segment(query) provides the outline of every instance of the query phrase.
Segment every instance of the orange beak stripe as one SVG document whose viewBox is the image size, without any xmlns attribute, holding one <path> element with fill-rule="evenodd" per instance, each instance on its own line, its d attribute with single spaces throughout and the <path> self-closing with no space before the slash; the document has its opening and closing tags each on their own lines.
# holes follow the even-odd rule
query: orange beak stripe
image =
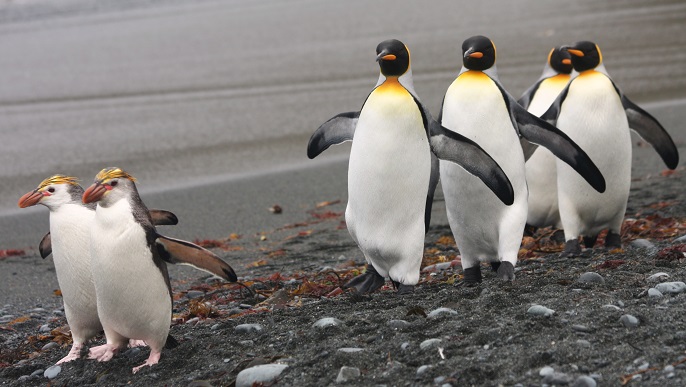
<svg viewBox="0 0 686 387">
<path fill-rule="evenodd" d="M 385 60 L 396 60 L 396 56 L 392 54 L 388 54 L 384 56 L 380 59 Z"/>
<path fill-rule="evenodd" d="M 570 65 L 572 64 L 571 59 L 566 58 L 562 60 L 561 63 L 566 65 Z"/>
<path fill-rule="evenodd" d="M 479 59 L 483 57 L 483 53 L 481 52 L 474 52 L 470 54 L 469 55 L 470 58 L 474 58 Z"/>
<path fill-rule="evenodd" d="M 581 50 L 573 49 L 567 49 L 568 52 L 573 55 L 579 57 L 583 57 L 585 56 L 583 52 Z"/>
</svg>

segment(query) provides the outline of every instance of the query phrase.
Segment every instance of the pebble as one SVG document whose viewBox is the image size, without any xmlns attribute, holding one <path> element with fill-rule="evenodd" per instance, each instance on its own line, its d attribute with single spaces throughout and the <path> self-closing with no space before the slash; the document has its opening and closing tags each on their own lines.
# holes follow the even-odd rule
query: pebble
<svg viewBox="0 0 686 387">
<path fill-rule="evenodd" d="M 218 323 L 213 325 L 212 325 L 210 329 L 212 331 L 218 330 L 220 328 L 220 324 Z"/>
<path fill-rule="evenodd" d="M 47 313 L 47 310 L 43 308 L 35 308 L 31 310 L 28 312 L 37 313 Z"/>
<path fill-rule="evenodd" d="M 41 375 L 46 371 L 42 369 L 38 369 L 34 371 L 30 374 L 30 377 Z"/>
<path fill-rule="evenodd" d="M 417 377 L 420 377 L 428 371 L 431 367 L 430 365 L 422 365 L 417 369 L 416 374 Z"/>
<path fill-rule="evenodd" d="M 38 332 L 45 333 L 51 332 L 51 328 L 50 328 L 49 324 L 43 324 L 45 325 L 41 325 Z"/>
<path fill-rule="evenodd" d="M 670 365 L 665 366 L 663 369 L 663 371 L 667 373 L 669 372 L 673 372 L 675 369 L 675 367 L 674 366 L 670 364 Z"/>
<path fill-rule="evenodd" d="M 250 347 L 254 346 L 254 344 L 253 340 L 241 340 L 243 341 L 239 341 L 239 344 L 244 347 Z"/>
<path fill-rule="evenodd" d="M 61 371 L 61 366 L 57 365 L 52 366 L 47 369 L 46 369 L 43 375 L 47 378 L 49 379 L 53 379 L 58 376 Z"/>
<path fill-rule="evenodd" d="M 237 325 L 234 329 L 234 332 L 244 334 L 248 333 L 259 332 L 263 330 L 263 326 L 259 324 L 239 324 L 241 325 Z"/>
<path fill-rule="evenodd" d="M 646 239 L 637 239 L 630 242 L 630 246 L 637 248 L 641 248 L 653 250 L 656 249 L 655 245 L 648 240 Z"/>
<path fill-rule="evenodd" d="M 259 365 L 245 369 L 238 373 L 235 383 L 235 387 L 250 387 L 256 384 L 273 384 L 281 374 L 289 366 L 282 364 L 262 364 L 264 365 Z"/>
<path fill-rule="evenodd" d="M 580 339 L 576 341 L 576 345 L 577 344 L 581 346 L 586 348 L 590 348 L 591 347 L 591 343 L 589 341 L 581 339 Z"/>
<path fill-rule="evenodd" d="M 4 315 L 0 317 L 0 322 L 8 322 L 14 319 L 16 317 L 13 315 Z"/>
<path fill-rule="evenodd" d="M 549 374 L 544 377 L 542 382 L 546 384 L 559 385 L 566 385 L 572 383 L 572 378 L 568 375 L 564 373 L 560 372 L 554 372 Z"/>
<path fill-rule="evenodd" d="M 53 315 L 58 316 L 64 316 L 64 312 L 60 310 L 55 310 L 51 313 L 53 313 Z"/>
<path fill-rule="evenodd" d="M 24 375 L 20 376 L 17 380 L 22 383 L 27 382 L 30 377 L 32 376 L 27 375 Z"/>
<path fill-rule="evenodd" d="M 403 350 L 407 350 L 410 346 L 410 343 L 408 342 L 403 342 L 401 345 L 401 349 Z"/>
<path fill-rule="evenodd" d="M 449 308 L 442 307 L 437 309 L 433 310 L 427 314 L 427 317 L 430 318 L 434 319 L 444 315 L 454 316 L 458 315 L 458 312 L 454 310 Z"/>
<path fill-rule="evenodd" d="M 686 243 L 686 235 L 679 237 L 674 240 L 675 243 Z"/>
<path fill-rule="evenodd" d="M 351 347 L 346 347 L 342 348 L 339 348 L 338 351 L 344 353 L 355 353 L 363 351 L 363 348 Z"/>
<path fill-rule="evenodd" d="M 572 385 L 572 387 L 596 387 L 597 383 L 594 379 L 589 376 L 584 375 L 577 378 Z"/>
<path fill-rule="evenodd" d="M 649 276 L 646 280 L 650 282 L 653 281 L 658 281 L 663 277 L 667 278 L 671 276 L 667 273 L 663 272 L 659 272 Z"/>
<path fill-rule="evenodd" d="M 141 350 L 139 347 L 135 347 L 129 349 L 124 352 L 124 356 L 125 356 L 130 359 L 132 359 L 136 357 L 140 354 Z"/>
<path fill-rule="evenodd" d="M 252 309 L 252 305 L 248 304 L 239 304 L 239 308 L 244 309 Z"/>
<path fill-rule="evenodd" d="M 441 339 L 434 338 L 432 339 L 428 339 L 419 344 L 420 349 L 423 350 L 429 349 L 434 347 L 441 343 Z"/>
<path fill-rule="evenodd" d="M 622 310 L 621 309 L 621 308 L 615 305 L 607 304 L 605 305 L 603 305 L 602 308 L 607 309 L 612 309 L 618 311 Z"/>
<path fill-rule="evenodd" d="M 629 328 L 638 327 L 639 323 L 639 319 L 634 316 L 627 314 L 620 316 L 619 322 L 622 323 L 625 327 Z"/>
<path fill-rule="evenodd" d="M 322 328 L 333 327 L 337 326 L 344 325 L 344 322 L 338 319 L 330 317 L 326 317 L 316 321 L 313 325 L 313 327 Z"/>
<path fill-rule="evenodd" d="M 583 332 L 588 333 L 593 331 L 593 329 L 588 327 L 584 325 L 576 324 L 575 324 L 571 326 L 572 330 L 580 332 Z"/>
<path fill-rule="evenodd" d="M 408 321 L 402 320 L 391 320 L 388 322 L 388 326 L 393 329 L 400 330 L 407 328 L 411 325 Z"/>
<path fill-rule="evenodd" d="M 199 317 L 195 317 L 186 321 L 186 324 L 192 325 L 196 325 L 200 320 L 200 318 Z"/>
<path fill-rule="evenodd" d="M 539 374 L 542 377 L 544 377 L 553 373 L 554 373 L 554 369 L 552 367 L 548 366 L 544 366 L 544 367 L 540 369 Z"/>
<path fill-rule="evenodd" d="M 658 298 L 663 296 L 663 294 L 658 290 L 654 288 L 650 288 L 647 293 L 649 297 Z"/>
<path fill-rule="evenodd" d="M 356 378 L 360 376 L 360 372 L 359 368 L 353 367 L 343 366 L 340 370 L 336 379 L 336 383 L 344 383 Z"/>
<path fill-rule="evenodd" d="M 676 294 L 686 291 L 686 284 L 683 282 L 665 282 L 656 285 L 655 288 L 662 293 L 665 294 L 665 293 Z"/>
<path fill-rule="evenodd" d="M 586 272 L 579 277 L 578 282 L 584 283 L 587 284 L 603 284 L 605 281 L 603 277 L 599 274 L 594 272 Z"/>
<path fill-rule="evenodd" d="M 48 343 L 41 348 L 42 351 L 46 351 L 51 349 L 54 348 L 59 347 L 59 344 L 55 342 L 52 342 Z"/>
<path fill-rule="evenodd" d="M 187 292 L 185 296 L 189 299 L 193 299 L 197 298 L 204 297 L 205 293 L 203 291 L 191 290 Z"/>
<path fill-rule="evenodd" d="M 555 312 L 555 311 L 546 307 L 539 305 L 533 305 L 527 310 L 527 314 L 533 315 L 536 316 L 543 316 L 548 317 L 552 316 Z"/>
</svg>

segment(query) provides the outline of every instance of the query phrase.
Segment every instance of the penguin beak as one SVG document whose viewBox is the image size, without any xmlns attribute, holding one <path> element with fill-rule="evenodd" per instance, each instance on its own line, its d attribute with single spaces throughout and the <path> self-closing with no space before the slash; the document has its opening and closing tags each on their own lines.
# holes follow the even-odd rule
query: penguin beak
<svg viewBox="0 0 686 387">
<path fill-rule="evenodd" d="M 562 60 L 561 63 L 565 65 L 570 65 L 572 64 L 571 59 L 566 58 Z"/>
<path fill-rule="evenodd" d="M 573 48 L 575 47 L 569 46 L 562 46 L 561 48 L 562 50 L 566 50 L 568 52 L 572 55 L 579 57 L 583 57 L 585 56 L 583 52 L 583 51 Z"/>
<path fill-rule="evenodd" d="M 95 202 L 100 200 L 108 190 L 106 186 L 99 183 L 95 183 L 89 187 L 84 193 L 82 199 L 83 203 L 87 204 Z"/>
<path fill-rule="evenodd" d="M 479 51 L 475 51 L 474 48 L 470 48 L 464 53 L 463 57 L 464 59 L 469 58 L 479 59 L 483 57 L 483 53 Z"/>
<path fill-rule="evenodd" d="M 49 195 L 44 195 L 43 192 L 36 190 L 29 192 L 25 194 L 19 199 L 18 204 L 19 208 L 24 208 L 28 207 L 33 206 L 39 203 L 42 198 Z"/>
<path fill-rule="evenodd" d="M 382 52 L 377 55 L 376 60 L 378 62 L 382 60 L 394 60 L 396 59 L 396 55 L 390 54 L 387 50 L 383 50 Z"/>
</svg>

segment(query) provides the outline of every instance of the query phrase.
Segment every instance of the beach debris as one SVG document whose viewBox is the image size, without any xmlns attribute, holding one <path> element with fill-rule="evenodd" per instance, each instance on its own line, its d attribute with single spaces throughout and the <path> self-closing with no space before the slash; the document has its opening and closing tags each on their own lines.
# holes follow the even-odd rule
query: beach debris
<svg viewBox="0 0 686 387">
<path fill-rule="evenodd" d="M 318 202 L 315 206 L 317 209 L 332 205 L 337 204 L 338 204 L 342 201 L 339 199 L 335 199 L 337 200 Z"/>
<path fill-rule="evenodd" d="M 283 212 L 283 208 L 280 205 L 276 204 L 269 208 L 269 211 L 275 214 L 280 214 Z"/>
</svg>

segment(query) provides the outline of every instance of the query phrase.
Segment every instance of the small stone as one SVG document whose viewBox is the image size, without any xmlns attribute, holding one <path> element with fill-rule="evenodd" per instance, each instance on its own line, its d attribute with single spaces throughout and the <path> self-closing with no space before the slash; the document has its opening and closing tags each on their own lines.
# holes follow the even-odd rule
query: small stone
<svg viewBox="0 0 686 387">
<path fill-rule="evenodd" d="M 239 308 L 244 309 L 252 309 L 253 306 L 249 304 L 239 304 Z"/>
<path fill-rule="evenodd" d="M 214 331 L 219 329 L 220 328 L 220 324 L 217 323 L 217 324 L 212 325 L 210 329 L 210 330 Z"/>
<path fill-rule="evenodd" d="M 61 366 L 57 365 L 52 366 L 47 369 L 46 369 L 43 375 L 47 378 L 49 379 L 53 379 L 58 376 L 61 371 Z"/>
<path fill-rule="evenodd" d="M 658 281 L 662 279 L 663 278 L 667 278 L 671 276 L 667 273 L 663 272 L 659 272 L 649 276 L 646 280 L 649 282 Z"/>
<path fill-rule="evenodd" d="M 442 307 L 437 309 L 436 309 L 428 313 L 427 317 L 432 319 L 437 318 L 444 315 L 453 316 L 454 316 L 458 315 L 457 311 L 454 310 L 449 308 Z"/>
<path fill-rule="evenodd" d="M 200 318 L 199 317 L 195 317 L 186 321 L 186 324 L 192 325 L 196 325 L 200 320 Z"/>
<path fill-rule="evenodd" d="M 42 369 L 37 369 L 31 373 L 30 376 L 30 377 L 39 376 L 37 375 L 41 375 L 46 371 Z"/>
<path fill-rule="evenodd" d="M 402 330 L 407 328 L 411 325 L 408 321 L 402 320 L 390 320 L 388 324 L 389 327 L 396 330 Z"/>
<path fill-rule="evenodd" d="M 42 351 L 46 351 L 51 349 L 59 347 L 59 344 L 55 342 L 51 342 L 49 343 L 48 343 L 41 348 Z"/>
<path fill-rule="evenodd" d="M 401 345 L 401 349 L 403 350 L 407 350 L 410 346 L 410 343 L 408 342 L 403 342 Z"/>
<path fill-rule="evenodd" d="M 640 248 L 653 250 L 656 249 L 655 245 L 646 239 L 637 239 L 630 242 L 630 246 L 631 246 L 635 248 Z"/>
<path fill-rule="evenodd" d="M 43 324 L 45 325 L 41 325 L 39 329 L 39 332 L 43 333 L 47 333 L 51 332 L 51 328 L 50 328 L 49 324 Z"/>
<path fill-rule="evenodd" d="M 593 329 L 588 327 L 584 325 L 576 324 L 575 324 L 571 326 L 572 330 L 579 332 L 581 332 L 588 333 L 593 331 Z"/>
<path fill-rule="evenodd" d="M 338 319 L 330 317 L 326 317 L 316 321 L 313 325 L 314 327 L 321 328 L 333 327 L 337 326 L 344 325 L 344 322 Z"/>
<path fill-rule="evenodd" d="M 124 356 L 128 357 L 128 358 L 132 359 L 136 357 L 141 353 L 141 349 L 139 347 L 135 347 L 129 349 L 124 352 Z"/>
<path fill-rule="evenodd" d="M 29 380 L 31 376 L 27 375 L 24 375 L 20 376 L 17 380 L 22 383 L 24 383 L 28 381 L 28 378 Z"/>
<path fill-rule="evenodd" d="M 674 240 L 675 243 L 686 243 L 686 235 L 682 235 L 684 236 L 679 237 Z"/>
<path fill-rule="evenodd" d="M 187 292 L 185 296 L 189 299 L 193 299 L 197 298 L 204 297 L 205 293 L 203 291 L 191 290 Z"/>
<path fill-rule="evenodd" d="M 539 370 L 539 376 L 544 377 L 553 373 L 554 373 L 554 369 L 552 367 L 548 366 L 545 366 Z"/>
<path fill-rule="evenodd" d="M 363 351 L 363 348 L 351 347 L 346 347 L 342 348 L 339 348 L 338 351 L 344 353 L 355 353 Z"/>
<path fill-rule="evenodd" d="M 241 340 L 243 341 L 239 341 L 239 344 L 244 347 L 250 347 L 254 346 L 254 344 L 253 340 Z"/>
<path fill-rule="evenodd" d="M 242 334 L 244 334 L 263 331 L 263 329 L 262 325 L 258 324 L 239 324 L 241 325 L 237 325 L 234 329 L 234 332 Z"/>
<path fill-rule="evenodd" d="M 245 369 L 238 373 L 235 383 L 235 387 L 250 387 L 256 384 L 273 384 L 281 374 L 289 366 L 282 364 L 263 364 Z"/>
<path fill-rule="evenodd" d="M 672 372 L 676 369 L 675 368 L 672 364 L 668 365 L 663 368 L 663 372 L 669 373 L 667 372 Z"/>
<path fill-rule="evenodd" d="M 344 383 L 356 378 L 360 376 L 360 372 L 359 368 L 343 366 L 340 370 L 336 379 L 336 383 Z"/>
<path fill-rule="evenodd" d="M 597 383 L 592 377 L 583 375 L 577 378 L 572 385 L 572 387 L 596 387 Z"/>
<path fill-rule="evenodd" d="M 447 378 L 444 376 L 437 376 L 439 377 L 435 377 L 433 381 L 434 383 L 434 384 L 438 385 L 444 382 Z"/>
<path fill-rule="evenodd" d="M 53 310 L 52 313 L 53 315 L 58 316 L 64 316 L 64 312 L 60 310 Z"/>
<path fill-rule="evenodd" d="M 658 290 L 654 288 L 650 288 L 649 290 L 648 288 L 648 296 L 654 298 L 659 298 L 663 296 L 663 294 Z"/>
<path fill-rule="evenodd" d="M 47 313 L 47 310 L 43 308 L 35 308 L 31 310 L 28 312 L 37 313 Z"/>
<path fill-rule="evenodd" d="M 603 309 L 611 309 L 616 311 L 620 311 L 621 309 L 621 308 L 615 305 L 607 304 L 602 306 Z"/>
<path fill-rule="evenodd" d="M 420 377 L 426 373 L 432 366 L 428 365 L 422 365 L 417 369 L 416 374 L 417 377 Z"/>
<path fill-rule="evenodd" d="M 579 277 L 578 282 L 584 283 L 587 284 L 603 284 L 605 281 L 603 277 L 599 274 L 594 272 L 586 272 Z"/>
<path fill-rule="evenodd" d="M 638 327 L 639 323 L 639 319 L 629 314 L 625 314 L 620 317 L 619 322 L 623 324 L 625 327 L 629 328 Z"/>
<path fill-rule="evenodd" d="M 566 385 L 572 383 L 572 378 L 568 375 L 564 373 L 560 372 L 554 372 L 551 374 L 549 374 L 544 377 L 542 382 L 547 384 L 558 385 Z"/>
<path fill-rule="evenodd" d="M 546 307 L 539 305 L 533 305 L 527 310 L 527 314 L 537 316 L 541 316 L 548 317 L 552 316 L 555 312 L 555 311 Z"/>
<path fill-rule="evenodd" d="M 668 293 L 671 294 L 677 294 L 686 291 L 686 284 L 683 282 L 666 282 L 655 285 L 655 289 L 659 291 L 664 294 Z"/>
<path fill-rule="evenodd" d="M 441 343 L 441 339 L 434 338 L 432 339 L 428 339 L 419 344 L 420 349 L 423 350 L 429 349 L 437 346 Z"/>
<path fill-rule="evenodd" d="M 591 343 L 589 341 L 581 339 L 580 339 L 576 341 L 576 344 L 580 346 L 585 348 L 589 348 L 591 347 Z"/>
</svg>

